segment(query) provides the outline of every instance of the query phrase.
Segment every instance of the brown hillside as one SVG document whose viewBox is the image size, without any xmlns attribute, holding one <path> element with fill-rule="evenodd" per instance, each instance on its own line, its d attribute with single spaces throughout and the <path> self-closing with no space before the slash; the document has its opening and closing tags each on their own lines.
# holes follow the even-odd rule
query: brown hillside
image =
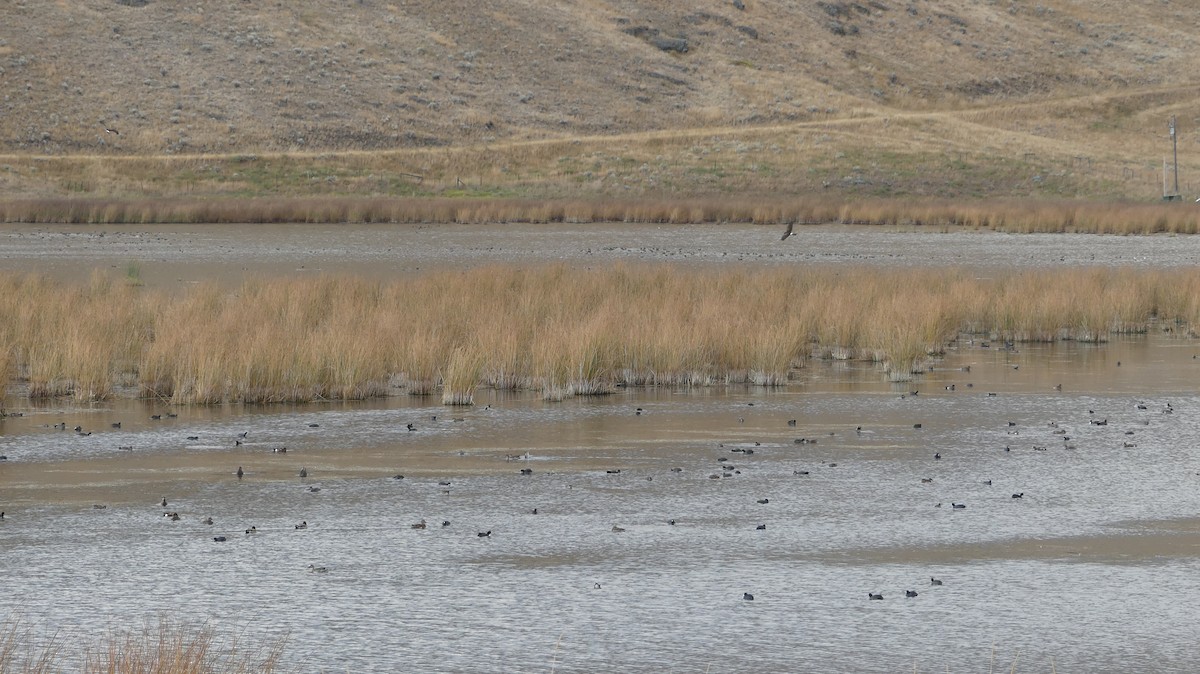
<svg viewBox="0 0 1200 674">
<path fill-rule="evenodd" d="M 1200 3 L 1046 2 L 1038 3 L 961 0 L 771 1 L 498 0 L 491 2 L 444 0 L 260 2 L 256 0 L 15 0 L 4 9 L 5 30 L 0 35 L 1 153 L 20 156 L 209 155 L 487 148 L 489 157 L 511 143 L 584 140 L 584 149 L 556 147 L 493 161 L 473 156 L 429 162 L 401 160 L 416 172 L 455 184 L 463 173 L 487 184 L 513 168 L 544 180 L 573 179 L 577 190 L 612 191 L 594 177 L 621 171 L 620 163 L 669 158 L 656 180 L 633 185 L 634 191 L 720 191 L 703 179 L 714 134 L 745 140 L 781 156 L 766 172 L 758 162 L 737 188 L 864 189 L 884 194 L 1038 190 L 1048 180 L 1054 193 L 1142 194 L 1167 145 L 1165 130 L 1170 113 L 1180 113 L 1181 139 L 1194 144 L 1196 86 L 1189 82 L 1200 63 L 1194 27 L 1200 24 Z M 54 184 L 27 175 L 0 177 L 0 194 L 154 190 L 84 168 L 84 178 Z M 1104 175 L 1054 178 L 1076 158 Z M 292 190 L 287 180 L 229 188 L 251 193 Z M 1131 166 L 1145 173 L 1135 186 L 1119 185 Z M 596 162 L 590 153 L 602 147 L 622 159 Z M 942 175 L 947 161 L 961 164 L 962 177 Z"/>
</svg>

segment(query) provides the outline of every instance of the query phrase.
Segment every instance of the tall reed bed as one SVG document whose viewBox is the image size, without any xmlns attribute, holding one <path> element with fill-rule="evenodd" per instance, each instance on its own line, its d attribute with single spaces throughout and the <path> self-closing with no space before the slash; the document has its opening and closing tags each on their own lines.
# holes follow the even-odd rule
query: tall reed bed
<svg viewBox="0 0 1200 674">
<path fill-rule="evenodd" d="M 40 276 L 0 275 L 0 347 L 0 372 L 6 380 L 18 376 L 28 381 L 31 395 L 37 397 L 70 395 L 82 400 L 103 398 L 111 393 L 115 373 L 135 370 L 145 343 L 151 335 L 153 322 L 152 309 L 132 286 L 98 271 L 87 284 L 65 287 Z"/>
<path fill-rule="evenodd" d="M 285 639 L 245 648 L 232 636 L 222 634 L 209 625 L 185 626 L 163 619 L 139 632 L 112 631 L 94 641 L 68 642 L 59 636 L 43 638 L 33 628 L 10 616 L 0 627 L 0 672 L 15 674 L 50 674 L 65 671 L 73 671 L 85 674 L 267 674 L 279 670 Z"/>
<path fill-rule="evenodd" d="M 1144 331 L 1157 322 L 1188 332 L 1200 323 L 1200 270 L 1140 271 L 1091 268 L 1016 272 L 981 279 L 961 269 L 810 268 L 718 271 L 667 266 L 625 266 L 590 271 L 554 265 L 532 268 L 498 266 L 465 271 L 437 271 L 404 281 L 382 282 L 353 277 L 257 280 L 230 292 L 208 284 L 174 296 L 97 275 L 88 284 L 66 285 L 35 276 L 0 275 L 0 362 L 7 377 L 25 380 L 32 396 L 72 395 L 83 400 L 110 396 L 114 380 L 137 382 L 144 394 L 179 403 L 268 402 L 366 398 L 396 391 L 425 395 L 441 391 L 445 404 L 471 404 L 476 387 L 539 390 L 548 399 L 605 393 L 620 385 L 784 384 L 809 357 L 876 361 L 892 380 L 912 378 L 963 331 L 1019 341 L 1106 340 L 1112 334 Z"/>
<path fill-rule="evenodd" d="M 769 224 L 799 222 L 946 228 L 963 227 L 1019 233 L 1060 232 L 1115 234 L 1194 234 L 1200 231 L 1200 210 L 1187 205 L 1138 202 L 1027 200 L 954 201 L 930 199 L 846 199 L 835 196 L 789 197 L 604 198 L 549 200 L 534 199 L 368 198 L 329 196 L 325 197 L 200 199 L 170 198 L 129 200 L 80 198 L 19 199 L 0 202 L 0 222 L 84 224 L 366 222 L 404 223 L 605 222 L 667 223 L 684 224 L 738 222 Z"/>
</svg>

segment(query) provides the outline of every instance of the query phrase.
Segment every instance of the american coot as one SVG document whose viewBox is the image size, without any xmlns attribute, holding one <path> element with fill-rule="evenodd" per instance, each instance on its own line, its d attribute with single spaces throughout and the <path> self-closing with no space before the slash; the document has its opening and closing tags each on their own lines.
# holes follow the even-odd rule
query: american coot
<svg viewBox="0 0 1200 674">
<path fill-rule="evenodd" d="M 918 592 L 913 590 L 906 590 L 906 597 L 910 598 L 918 596 Z"/>
<path fill-rule="evenodd" d="M 882 593 L 870 593 L 869 591 L 868 595 L 870 600 L 883 600 L 883 596 Z"/>
<path fill-rule="evenodd" d="M 743 599 L 747 601 L 751 601 L 755 599 L 754 598 L 753 594 L 747 592 L 743 594 Z"/>
<path fill-rule="evenodd" d="M 935 578 L 931 577 L 931 585 L 935 585 L 937 586 L 944 585 L 942 581 Z"/>
</svg>

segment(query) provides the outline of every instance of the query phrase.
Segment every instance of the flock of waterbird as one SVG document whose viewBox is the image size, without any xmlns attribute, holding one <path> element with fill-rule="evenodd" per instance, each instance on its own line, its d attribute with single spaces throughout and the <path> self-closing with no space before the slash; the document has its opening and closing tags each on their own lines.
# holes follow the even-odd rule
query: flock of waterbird
<svg viewBox="0 0 1200 674">
<path fill-rule="evenodd" d="M 1073 450 L 1077 447 L 1072 441 L 1071 431 L 1061 422 L 1052 420 L 1045 423 L 1049 436 L 1060 438 L 1062 450 Z M 1109 424 L 1108 417 L 1097 417 L 1095 409 L 1088 409 L 1086 426 L 1107 428 Z M 1049 451 L 1050 442 L 1040 441 L 1041 434 L 1036 430 L 1030 434 L 1034 438 L 1027 448 L 1035 452 Z M 741 473 L 728 463 L 728 458 L 722 457 L 717 460 L 722 466 L 722 473 L 710 475 L 713 480 Z M 1007 421 L 1005 427 L 1009 436 L 1020 436 L 1022 431 L 1014 421 Z M 1158 411 L 1163 415 L 1171 415 L 1176 411 L 1170 402 L 1164 402 Z M 1151 412 L 1152 408 L 1145 400 L 1139 400 L 1134 405 L 1136 411 Z M 868 591 L 868 600 L 883 600 L 885 595 L 881 592 Z M 794 442 L 798 444 L 815 444 L 819 441 L 814 438 L 797 438 Z M 1011 493 L 1009 500 L 1019 500 L 1025 497 L 1025 491 L 1016 491 Z M 965 510 L 968 504 L 951 501 L 951 510 Z M 902 399 L 914 398 L 920 395 L 919 389 L 900 395 Z M 1120 431 L 1125 439 L 1137 433 L 1133 428 L 1125 428 Z M 752 455 L 755 450 L 748 448 L 736 448 L 729 451 Z M 906 589 L 904 597 L 915 598 L 921 593 L 912 589 Z M 1151 420 L 1144 416 L 1133 424 L 1147 427 Z M 1135 448 L 1137 443 L 1122 439 L 1121 448 Z M 943 586 L 943 581 L 931 576 L 930 586 Z M 941 451 L 934 451 L 932 460 L 936 462 L 943 460 Z M 810 470 L 794 470 L 793 475 L 803 476 L 810 475 Z M 931 485 L 936 481 L 931 477 L 920 478 L 922 484 Z M 1012 452 L 1015 443 L 1011 442 L 1002 447 L 1004 452 Z M 954 383 L 944 387 L 948 393 L 958 390 Z M 747 591 L 743 596 L 743 600 L 754 600 L 754 595 Z M 854 433 L 861 436 L 865 431 L 862 426 L 857 426 Z M 980 482 L 986 486 L 993 486 L 993 480 L 989 478 Z M 795 427 L 798 420 L 792 419 L 786 422 L 788 427 Z M 912 424 L 915 431 L 923 428 L 923 423 Z M 756 501 L 760 504 L 768 504 L 770 499 L 764 498 Z M 1053 386 L 1054 391 L 1062 392 L 1062 384 Z M 755 527 L 759 530 L 766 530 L 765 523 Z M 936 502 L 935 508 L 943 508 L 943 502 Z M 738 417 L 739 424 L 745 422 L 745 417 Z M 996 397 L 997 393 L 987 393 L 987 397 Z M 837 463 L 828 463 L 828 467 L 836 467 Z M 1012 348 L 1011 344 L 1006 344 L 1006 348 Z M 638 414 L 644 413 L 639 407 Z M 970 383 L 965 388 L 973 388 Z M 762 444 L 755 442 L 755 447 Z"/>
<path fill-rule="evenodd" d="M 164 495 L 157 503 L 163 510 L 163 518 L 174 523 L 185 519 L 178 511 L 168 509 L 170 503 Z M 250 431 L 242 431 L 234 436 L 231 442 L 222 441 L 224 445 L 240 448 L 249 440 Z M 151 422 L 177 418 L 179 414 L 169 412 L 149 415 Z M 70 429 L 78 437 L 90 437 L 94 431 L 84 429 L 83 425 L 77 425 Z M 60 422 L 44 427 L 59 431 L 68 431 L 67 422 Z M 212 540 L 217 543 L 224 543 L 230 540 L 228 533 L 212 535 Z M 273 445 L 268 450 L 274 454 L 287 454 L 287 446 Z M 237 480 L 243 480 L 248 474 L 240 464 L 233 473 Z M 318 573 L 328 573 L 328 567 L 309 564 L 308 571 Z M 248 536 L 259 534 L 261 530 L 255 524 L 244 529 L 244 534 Z M 309 476 L 308 467 L 301 467 L 296 474 L 303 483 Z M 308 522 L 304 520 L 292 526 L 295 531 L 308 530 Z M 199 520 L 203 525 L 212 526 L 216 523 L 210 515 Z M 426 529 L 427 523 L 423 518 L 420 522 L 411 525 L 411 529 Z M 407 422 L 404 430 L 415 433 L 418 429 L 415 423 Z M 478 539 L 491 537 L 492 530 L 477 532 Z M 317 493 L 321 491 L 321 486 L 307 485 L 307 492 Z M 189 442 L 200 441 L 200 435 L 188 435 L 184 438 Z M 508 456 L 507 459 L 528 459 L 531 455 L 526 454 Z M 92 510 L 104 510 L 109 507 L 104 504 L 92 504 Z M 120 430 L 123 422 L 110 423 L 110 429 Z M 438 485 L 445 488 L 451 485 L 450 480 L 439 480 Z M 134 448 L 130 445 L 122 445 L 117 449 L 131 452 Z M 532 475 L 532 469 L 524 468 L 519 472 L 523 475 Z M 450 520 L 442 520 L 441 527 L 451 527 Z M 405 475 L 395 474 L 392 480 L 403 480 Z M 318 423 L 308 423 L 308 428 L 320 428 Z M 438 416 L 430 416 L 430 421 L 437 421 Z M 8 456 L 0 456 L 0 461 L 6 461 Z M 455 422 L 462 422 L 464 418 L 454 418 Z M 5 513 L 0 511 L 0 519 L 4 519 Z M 450 489 L 442 489 L 448 495 Z M 23 416 L 20 412 L 12 416 Z M 536 507 L 532 514 L 538 514 Z"/>
<path fill-rule="evenodd" d="M 1067 450 L 1075 449 L 1070 430 L 1058 421 L 1048 421 L 1044 431 L 1061 440 L 1060 448 Z M 742 469 L 733 464 L 728 456 L 719 456 L 716 460 L 717 471 L 707 476 L 714 480 L 733 477 L 742 473 Z M 165 519 L 178 522 L 183 518 L 178 511 L 168 510 L 169 503 L 165 495 L 159 502 Z M 741 454 L 743 458 L 754 454 L 756 450 L 744 441 L 728 448 L 728 453 Z M 1088 410 L 1088 425 L 1095 427 L 1108 427 L 1108 417 L 1097 417 L 1094 410 Z M 1030 447 L 1032 451 L 1048 451 L 1052 443 L 1038 440 L 1038 432 L 1028 433 L 1035 438 Z M 1009 420 L 1006 424 L 1007 434 L 1014 437 L 1021 436 L 1023 429 L 1015 422 Z M 233 447 L 241 447 L 251 434 L 248 430 L 237 434 L 232 440 Z M 505 461 L 522 461 L 530 458 L 530 452 L 519 454 L 505 454 Z M 802 437 L 794 440 L 796 445 L 815 445 L 820 441 L 816 438 Z M 307 569 L 313 573 L 328 573 L 328 567 L 310 564 Z M 76 424 L 72 429 L 77 436 L 89 436 L 93 433 Z M 414 530 L 423 530 L 429 526 L 425 518 L 409 526 Z M 881 592 L 868 591 L 868 600 L 883 600 L 885 595 Z M 150 415 L 151 420 L 158 421 L 164 418 L 176 418 L 176 413 Z M 1161 414 L 1174 414 L 1174 409 L 1169 401 L 1160 408 Z M 271 446 L 269 452 L 283 455 L 288 450 L 286 446 Z M 250 536 L 260 533 L 256 525 L 251 525 L 243 530 L 245 535 Z M 234 473 L 238 481 L 244 479 L 248 473 L 239 465 Z M 213 542 L 222 543 L 229 541 L 228 534 L 212 535 Z M 1137 401 L 1136 410 L 1150 412 L 1150 406 L 1144 401 Z M 952 510 L 965 510 L 968 504 L 952 501 L 950 505 Z M 302 466 L 297 474 L 303 482 L 309 477 L 309 470 Z M 304 520 L 294 525 L 294 531 L 308 530 L 308 522 Z M 915 598 L 920 595 L 915 589 L 905 589 L 905 598 Z M 914 390 L 901 395 L 901 399 L 916 398 L 921 393 Z M 529 476 L 533 474 L 533 468 L 524 467 L 519 469 L 518 475 Z M 60 422 L 50 427 L 59 431 L 67 431 L 67 422 Z M 448 494 L 450 480 L 439 480 L 438 485 Z M 491 529 L 476 533 L 477 538 L 491 538 Z M 628 529 L 614 524 L 611 528 L 612 533 L 624 533 Z M 205 517 L 199 521 L 206 526 L 214 526 L 213 517 Z M 1025 491 L 1012 492 L 1010 499 L 1024 499 Z M 859 436 L 870 432 L 859 425 L 852 433 Z M 938 462 L 943 460 L 942 449 L 933 453 L 933 461 Z M 605 469 L 607 475 L 621 475 L 621 468 Z M 809 476 L 810 470 L 795 470 L 791 473 L 796 476 Z M 405 429 L 415 433 L 418 429 L 414 423 L 406 422 Z M 930 577 L 930 586 L 942 586 L 942 580 Z M 769 505 L 770 499 L 764 496 L 755 502 L 760 505 Z M 925 477 L 920 480 L 922 484 L 934 484 L 934 477 Z M 1121 445 L 1126 448 L 1136 447 L 1135 443 L 1125 439 Z M 1015 442 L 1009 442 L 1001 451 L 1012 452 Z M 1121 430 L 1126 438 L 1135 435 L 1134 429 Z M 797 419 L 791 419 L 786 422 L 788 428 L 797 427 Z M 647 414 L 647 410 L 639 406 L 635 411 L 636 416 Z M 314 493 L 319 492 L 321 487 L 309 484 L 308 491 Z M 755 600 L 752 593 L 744 592 L 743 600 Z M 764 523 L 756 524 L 756 530 L 765 531 L 768 526 Z M 111 429 L 121 429 L 122 425 L 120 421 L 111 423 Z M 451 526 L 450 520 L 442 520 L 440 526 L 446 528 Z M 186 440 L 194 442 L 200 438 L 196 435 L 188 435 Z M 945 386 L 945 391 L 956 391 L 955 384 Z M 405 475 L 395 474 L 392 480 L 403 480 Z M 673 527 L 678 522 L 675 518 L 665 522 Z M 738 424 L 745 423 L 745 416 L 737 416 Z M 93 509 L 106 509 L 106 505 L 94 504 Z M 993 480 L 982 480 L 983 485 L 992 486 Z M 675 467 L 670 470 L 675 473 L 682 472 L 683 468 Z M 829 462 L 822 467 L 836 467 L 837 463 Z M 919 430 L 924 426 L 916 422 L 912 428 Z M 1147 426 L 1150 420 L 1143 418 L 1139 423 Z M 132 446 L 119 446 L 121 450 L 132 450 Z M 753 442 L 754 447 L 762 447 L 762 442 Z M 723 442 L 716 446 L 721 449 L 727 449 Z M 933 507 L 940 508 L 944 503 L 938 502 Z M 308 427 L 315 428 L 320 424 L 311 423 Z M 532 508 L 532 514 L 538 514 L 538 508 Z M 0 510 L 0 521 L 6 514 Z M 600 583 L 595 583 L 595 589 L 601 589 Z M 645 480 L 652 481 L 654 476 L 647 476 Z M 1061 392 L 1061 384 L 1053 388 Z M 829 432 L 828 436 L 834 436 L 837 432 Z M 756 403 L 750 402 L 748 406 L 753 407 Z M 431 420 L 436 421 L 437 417 L 432 415 Z"/>
</svg>

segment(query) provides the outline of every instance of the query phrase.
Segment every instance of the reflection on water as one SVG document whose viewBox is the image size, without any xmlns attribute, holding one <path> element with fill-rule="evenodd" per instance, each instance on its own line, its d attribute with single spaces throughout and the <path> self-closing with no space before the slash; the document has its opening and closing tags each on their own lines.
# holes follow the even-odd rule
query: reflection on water
<svg viewBox="0 0 1200 674">
<path fill-rule="evenodd" d="M 550 404 L 525 395 L 492 395 L 472 409 L 454 409 L 411 398 L 323 405 L 170 409 L 128 401 L 87 408 L 6 401 L 25 415 L 2 421 L 0 476 L 0 592 L 48 631 L 92 635 L 97 625 L 126 625 L 158 615 L 207 616 L 255 641 L 288 634 L 288 663 L 303 671 L 920 671 L 1005 669 L 1107 672 L 1193 670 L 1196 625 L 1186 599 L 1200 589 L 1200 474 L 1196 344 L 1190 341 L 1148 336 L 1101 345 L 1029 345 L 1012 352 L 965 342 L 921 382 L 888 385 L 870 365 L 813 363 L 787 388 L 656 389 Z"/>
</svg>

